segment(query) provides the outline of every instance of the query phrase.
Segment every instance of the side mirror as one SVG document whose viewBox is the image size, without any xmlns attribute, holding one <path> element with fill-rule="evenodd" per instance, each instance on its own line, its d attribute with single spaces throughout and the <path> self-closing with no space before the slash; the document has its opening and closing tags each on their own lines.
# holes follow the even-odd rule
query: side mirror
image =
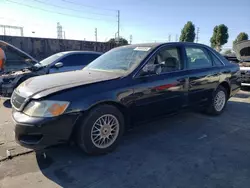
<svg viewBox="0 0 250 188">
<path fill-rule="evenodd" d="M 161 70 L 161 66 L 163 65 L 160 64 L 148 64 L 144 66 L 142 70 L 142 75 L 149 75 L 156 74 L 160 74 Z"/>
<path fill-rule="evenodd" d="M 148 74 L 153 73 L 155 72 L 155 66 L 156 68 L 155 64 L 147 64 L 143 67 L 142 71 L 145 73 L 150 73 Z"/>
<path fill-rule="evenodd" d="M 63 63 L 61 62 L 59 62 L 54 65 L 55 68 L 59 68 L 63 67 Z"/>
</svg>

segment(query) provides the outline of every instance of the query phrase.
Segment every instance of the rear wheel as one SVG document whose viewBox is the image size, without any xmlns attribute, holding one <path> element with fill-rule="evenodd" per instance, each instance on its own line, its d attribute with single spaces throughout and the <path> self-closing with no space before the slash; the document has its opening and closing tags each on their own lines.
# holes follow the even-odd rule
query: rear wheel
<svg viewBox="0 0 250 188">
<path fill-rule="evenodd" d="M 218 115 L 222 113 L 227 103 L 228 95 L 226 90 L 223 86 L 219 86 L 215 92 L 212 99 L 212 102 L 207 110 L 208 113 L 214 115 Z"/>
<path fill-rule="evenodd" d="M 117 146 L 123 134 L 124 130 L 124 119 L 122 114 L 116 107 L 109 105 L 101 105 L 91 110 L 87 115 L 86 115 L 81 123 L 77 132 L 77 142 L 80 148 L 84 151 L 89 154 L 102 154 L 110 152 L 114 150 Z"/>
</svg>

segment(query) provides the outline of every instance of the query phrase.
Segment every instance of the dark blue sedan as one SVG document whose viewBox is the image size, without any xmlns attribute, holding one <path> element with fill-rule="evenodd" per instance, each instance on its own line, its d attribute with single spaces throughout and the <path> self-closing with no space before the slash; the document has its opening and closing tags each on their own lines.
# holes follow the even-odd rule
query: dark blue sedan
<svg viewBox="0 0 250 188">
<path fill-rule="evenodd" d="M 17 142 L 26 147 L 37 149 L 68 141 L 73 138 L 82 150 L 90 154 L 100 154 L 109 152 L 116 148 L 125 130 L 129 128 L 135 122 L 142 121 L 178 112 L 184 109 L 190 109 L 197 108 L 205 112 L 215 115 L 221 114 L 225 109 L 228 99 L 239 91 L 241 82 L 239 65 L 231 63 L 210 47 L 194 43 L 167 43 L 155 44 L 142 44 L 119 47 L 109 51 L 92 62 L 81 71 L 62 73 L 36 77 L 29 79 L 20 85 L 14 92 L 11 99 L 13 110 L 12 116 L 15 122 L 15 132 Z"/>
</svg>

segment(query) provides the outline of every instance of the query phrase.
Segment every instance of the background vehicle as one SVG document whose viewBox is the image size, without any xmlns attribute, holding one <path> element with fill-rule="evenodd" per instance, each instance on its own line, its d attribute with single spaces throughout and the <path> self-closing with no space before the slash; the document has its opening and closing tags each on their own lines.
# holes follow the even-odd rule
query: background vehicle
<svg viewBox="0 0 250 188">
<path fill-rule="evenodd" d="M 224 55 L 225 58 L 230 62 L 235 63 L 239 63 L 239 61 L 236 56 L 237 55 Z"/>
<path fill-rule="evenodd" d="M 0 46 L 5 52 L 7 58 L 5 66 L 5 70 L 3 74 L 0 75 L 0 95 L 10 96 L 14 89 L 21 83 L 28 78 L 40 75 L 55 73 L 64 72 L 68 71 L 79 70 L 98 57 L 102 54 L 98 52 L 78 51 L 73 51 L 61 52 L 53 55 L 39 62 L 37 60 L 26 53 L 11 45 L 3 41 L 0 41 Z"/>
<path fill-rule="evenodd" d="M 15 131 L 17 141 L 24 146 L 34 148 L 45 147 L 67 141 L 73 135 L 81 149 L 90 154 L 97 154 L 109 152 L 117 146 L 125 129 L 129 126 L 131 122 L 142 121 L 175 112 L 188 107 L 203 109 L 212 114 L 217 115 L 222 113 L 229 98 L 235 94 L 240 89 L 239 66 L 231 63 L 211 48 L 204 45 L 193 43 L 175 43 L 155 44 L 130 45 L 111 50 L 95 60 L 81 71 L 37 77 L 29 79 L 17 88 L 12 95 L 11 102 L 14 109 L 12 114 L 16 125 Z"/>
<path fill-rule="evenodd" d="M 236 44 L 235 45 L 234 49 L 236 53 L 237 59 L 241 62 L 239 62 L 241 74 L 242 84 L 242 86 L 250 86 L 250 40 L 244 40 L 246 41 L 242 41 Z"/>
<path fill-rule="evenodd" d="M 65 52 L 60 52 L 51 56 L 50 56 L 47 58 L 34 65 L 34 66 L 38 68 L 38 69 L 42 67 L 43 68 L 47 69 L 46 72 L 49 73 L 55 73 L 64 72 L 68 71 L 79 70 L 83 68 L 95 59 L 99 57 L 102 53 L 97 52 L 81 51 L 69 51 Z"/>
</svg>

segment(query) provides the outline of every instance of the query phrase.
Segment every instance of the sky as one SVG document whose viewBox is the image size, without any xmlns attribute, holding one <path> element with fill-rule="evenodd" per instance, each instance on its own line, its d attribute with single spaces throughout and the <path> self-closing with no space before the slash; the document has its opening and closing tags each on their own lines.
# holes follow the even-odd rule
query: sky
<svg viewBox="0 0 250 188">
<path fill-rule="evenodd" d="M 250 0 L 211 0 L 207 1 L 201 0 L 105 0 L 13 0 L 0 0 L 0 6 L 1 10 L 0 19 L 0 24 L 16 26 L 20 26 L 24 28 L 24 36 L 53 38 L 57 38 L 57 30 L 56 26 L 58 21 L 62 25 L 66 39 L 86 40 L 95 41 L 95 28 L 97 28 L 97 41 L 106 41 L 115 36 L 118 26 L 117 19 L 118 9 L 120 12 L 120 35 L 129 41 L 132 34 L 132 43 L 159 42 L 164 42 L 168 41 L 170 36 L 170 41 L 176 41 L 176 37 L 180 36 L 181 30 L 187 21 L 192 21 L 197 29 L 199 26 L 199 43 L 210 45 L 209 41 L 215 26 L 221 24 L 228 26 L 229 32 L 229 38 L 228 43 L 224 45 L 224 48 L 231 48 L 232 42 L 240 32 L 246 32 L 250 37 L 250 17 L 249 13 L 250 5 Z M 11 29 L 5 32 L 11 35 L 19 35 L 19 31 Z M 3 29 L 0 28 L 0 34 L 3 34 Z"/>
</svg>

